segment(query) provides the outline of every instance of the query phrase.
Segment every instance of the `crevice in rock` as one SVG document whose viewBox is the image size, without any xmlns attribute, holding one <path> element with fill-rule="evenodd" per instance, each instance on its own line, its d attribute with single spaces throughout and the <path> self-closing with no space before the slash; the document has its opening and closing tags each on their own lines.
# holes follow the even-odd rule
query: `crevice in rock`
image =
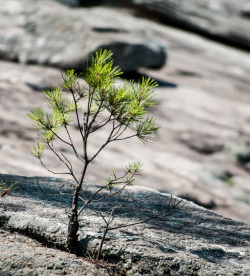
<svg viewBox="0 0 250 276">
<path fill-rule="evenodd" d="M 112 275 L 127 275 L 123 267 L 122 269 L 121 263 L 123 263 L 121 256 L 111 253 L 104 249 L 103 252 L 105 257 L 100 261 L 93 258 L 97 253 L 98 249 L 92 249 L 91 252 L 87 248 L 87 243 L 85 252 L 82 247 L 78 251 L 75 255 L 88 261 L 94 264 L 99 268 L 105 269 L 105 270 L 117 273 L 118 274 L 109 274 Z M 31 227 L 27 227 L 24 229 L 17 229 L 8 225 L 9 217 L 5 215 L 0 215 L 0 228 L 10 233 L 17 233 L 32 239 L 39 243 L 41 246 L 56 249 L 68 253 L 68 251 L 65 244 L 53 241 L 49 239 L 43 234 L 39 233 L 35 229 Z M 81 241 L 78 241 L 79 246 Z"/>
<path fill-rule="evenodd" d="M 35 230 L 31 228 L 21 229 L 16 229 L 6 226 L 8 227 L 3 227 L 3 229 L 12 233 L 18 233 L 24 236 L 26 236 L 35 240 L 41 244 L 42 246 L 56 249 L 61 250 L 67 252 L 66 246 L 60 243 L 49 241 L 45 236 L 41 234 L 36 232 Z"/>
<path fill-rule="evenodd" d="M 10 218 L 10 217 L 3 214 L 1 214 L 0 217 L 0 228 L 4 228 L 5 225 L 7 225 Z"/>
</svg>

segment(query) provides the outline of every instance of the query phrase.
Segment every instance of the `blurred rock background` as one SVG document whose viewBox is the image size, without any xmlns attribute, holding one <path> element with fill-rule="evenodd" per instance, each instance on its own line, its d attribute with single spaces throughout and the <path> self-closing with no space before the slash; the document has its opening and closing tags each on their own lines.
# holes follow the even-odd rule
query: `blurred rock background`
<svg viewBox="0 0 250 276">
<path fill-rule="evenodd" d="M 28 176 L 51 176 L 29 153 L 36 139 L 36 134 L 26 114 L 36 106 L 45 106 L 41 90 L 60 84 L 62 70 L 74 68 L 79 70 L 93 51 L 98 47 L 108 48 L 114 52 L 115 63 L 120 66 L 125 73 L 124 78 L 138 79 L 144 74 L 151 76 L 158 82 L 159 86 L 156 90 L 156 96 L 159 103 L 152 112 L 161 126 L 154 144 L 146 146 L 135 139 L 110 145 L 93 164 L 87 177 L 90 182 L 101 183 L 108 176 L 112 168 L 122 169 L 129 161 L 141 161 L 144 165 L 144 170 L 138 184 L 188 198 L 198 204 L 234 219 L 250 223 L 250 35 L 250 2 L 245 0 L 232 1 L 228 0 L 164 0 L 91 1 L 83 0 L 7 0 L 0 3 L 0 172 Z M 44 160 L 51 169 L 61 171 L 60 165 L 51 152 L 47 151 Z M 94 139 L 89 151 L 94 151 L 105 134 L 105 129 Z M 75 144 L 81 146 L 77 131 L 73 129 Z M 73 154 L 66 147 L 63 150 L 73 158 Z M 74 167 L 80 172 L 79 164 L 74 160 Z"/>
</svg>

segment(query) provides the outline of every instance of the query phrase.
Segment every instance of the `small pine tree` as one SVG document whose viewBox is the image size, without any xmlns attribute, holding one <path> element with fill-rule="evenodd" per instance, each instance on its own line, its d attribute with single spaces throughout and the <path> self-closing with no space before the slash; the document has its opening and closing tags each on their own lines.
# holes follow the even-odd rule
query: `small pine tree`
<svg viewBox="0 0 250 276">
<path fill-rule="evenodd" d="M 88 168 L 91 163 L 108 144 L 115 141 L 120 141 L 134 137 L 138 138 L 144 143 L 152 141 L 159 127 L 156 123 L 154 118 L 146 115 L 149 108 L 156 104 L 154 97 L 154 90 L 157 85 L 156 81 L 144 76 L 138 84 L 130 80 L 119 86 L 115 83 L 122 73 L 120 69 L 113 65 L 112 54 L 109 50 L 98 49 L 92 56 L 92 62 L 81 74 L 77 74 L 74 70 L 67 70 L 62 76 L 63 79 L 62 88 L 58 87 L 51 91 L 44 91 L 44 95 L 48 105 L 52 108 L 52 113 L 46 113 L 39 107 L 31 111 L 28 115 L 32 120 L 35 128 L 38 132 L 38 142 L 33 148 L 32 155 L 40 160 L 41 164 L 49 171 L 42 159 L 43 154 L 46 147 L 50 149 L 66 168 L 68 173 L 72 176 L 76 183 L 72 197 L 72 206 L 69 217 L 67 240 L 67 247 L 69 252 L 77 254 L 78 242 L 79 216 L 82 211 L 92 200 L 93 196 L 86 201 L 83 207 L 79 208 L 79 199 L 80 193 L 83 188 L 85 176 Z M 64 153 L 58 152 L 55 148 L 53 142 L 56 138 L 72 149 L 81 164 L 81 176 L 75 174 L 71 163 Z M 97 151 L 91 156 L 87 147 L 91 141 L 91 134 L 104 127 L 109 127 L 109 134 Z M 122 181 L 126 185 L 130 185 L 134 183 L 134 176 L 140 172 L 141 163 L 132 163 L 126 168 Z M 70 131 L 73 115 L 75 116 L 80 137 L 83 145 L 80 149 L 75 147 Z M 105 188 L 111 189 L 122 182 L 114 172 L 106 181 L 102 188 L 97 191 L 95 195 Z M 79 78 L 84 79 L 84 85 L 79 85 Z M 62 129 L 66 133 L 67 139 L 62 137 Z M 71 97 L 71 99 L 65 95 L 66 91 Z"/>
</svg>

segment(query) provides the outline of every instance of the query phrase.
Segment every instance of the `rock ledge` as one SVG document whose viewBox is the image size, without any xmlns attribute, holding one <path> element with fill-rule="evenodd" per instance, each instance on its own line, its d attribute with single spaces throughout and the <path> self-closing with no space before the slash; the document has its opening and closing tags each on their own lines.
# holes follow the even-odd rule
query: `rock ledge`
<svg viewBox="0 0 250 276">
<path fill-rule="evenodd" d="M 250 275 L 250 230 L 247 225 L 221 216 L 187 201 L 183 208 L 176 209 L 170 217 L 154 220 L 147 223 L 110 232 L 108 238 L 105 243 L 104 250 L 105 255 L 116 261 L 121 261 L 128 275 L 170 275 L 221 275 Z M 4 197 L 2 201 L 0 219 L 1 230 L 7 239 L 1 239 L 0 245 L 1 251 L 1 275 L 12 275 L 6 273 L 9 269 L 9 273 L 22 273 L 37 266 L 35 258 L 30 258 L 28 262 L 22 262 L 22 267 L 17 268 L 8 257 L 14 248 L 12 244 L 24 240 L 18 247 L 27 246 L 27 241 L 31 249 L 36 245 L 19 236 L 4 231 L 20 232 L 42 243 L 47 243 L 58 248 L 65 248 L 65 235 L 67 227 L 67 216 L 64 209 L 70 207 L 70 200 L 65 196 L 60 197 L 54 196 L 48 197 L 37 188 L 37 178 L 42 188 L 48 193 L 55 194 L 63 184 L 63 191 L 72 192 L 74 182 L 58 178 L 38 177 L 24 177 L 12 175 L 0 175 L 0 180 L 7 182 L 18 182 L 18 188 L 14 191 L 12 196 Z M 95 211 L 104 211 L 109 202 L 100 202 L 87 209 L 81 222 L 80 243 L 83 251 L 91 250 L 99 245 L 103 227 L 102 221 Z M 170 195 L 162 193 L 152 189 L 140 187 L 131 187 L 130 191 L 137 200 L 129 202 L 129 206 L 125 207 L 125 214 L 131 207 L 141 210 L 137 214 L 141 218 L 145 217 L 145 213 L 162 210 L 168 206 Z M 82 275 L 77 272 L 83 261 L 75 257 L 74 273 L 72 269 L 72 265 L 66 256 L 70 256 L 70 260 L 74 259 L 69 253 L 61 253 L 60 273 L 68 267 L 67 275 Z M 136 220 L 133 213 L 117 218 L 115 224 L 126 223 Z M 98 186 L 86 183 L 87 190 L 91 194 Z M 55 273 L 56 267 L 43 271 L 51 275 L 63 275 Z M 29 252 L 20 249 L 23 254 L 21 258 L 28 257 Z M 98 275 L 97 269 L 87 275 Z M 47 260 L 52 263 L 56 253 Z M 91 269 L 90 263 L 85 269 Z M 14 243 L 8 243 L 11 238 Z"/>
</svg>

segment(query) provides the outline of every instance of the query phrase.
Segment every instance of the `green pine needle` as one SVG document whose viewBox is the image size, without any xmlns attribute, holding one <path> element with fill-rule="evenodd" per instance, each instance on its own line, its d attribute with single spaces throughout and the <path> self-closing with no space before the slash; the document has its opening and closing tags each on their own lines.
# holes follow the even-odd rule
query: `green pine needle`
<svg viewBox="0 0 250 276">
<path fill-rule="evenodd" d="M 37 144 L 33 146 L 33 150 L 31 152 L 32 155 L 37 158 L 41 158 L 43 156 L 45 148 L 45 145 L 44 144 L 40 144 L 38 141 Z"/>
</svg>

